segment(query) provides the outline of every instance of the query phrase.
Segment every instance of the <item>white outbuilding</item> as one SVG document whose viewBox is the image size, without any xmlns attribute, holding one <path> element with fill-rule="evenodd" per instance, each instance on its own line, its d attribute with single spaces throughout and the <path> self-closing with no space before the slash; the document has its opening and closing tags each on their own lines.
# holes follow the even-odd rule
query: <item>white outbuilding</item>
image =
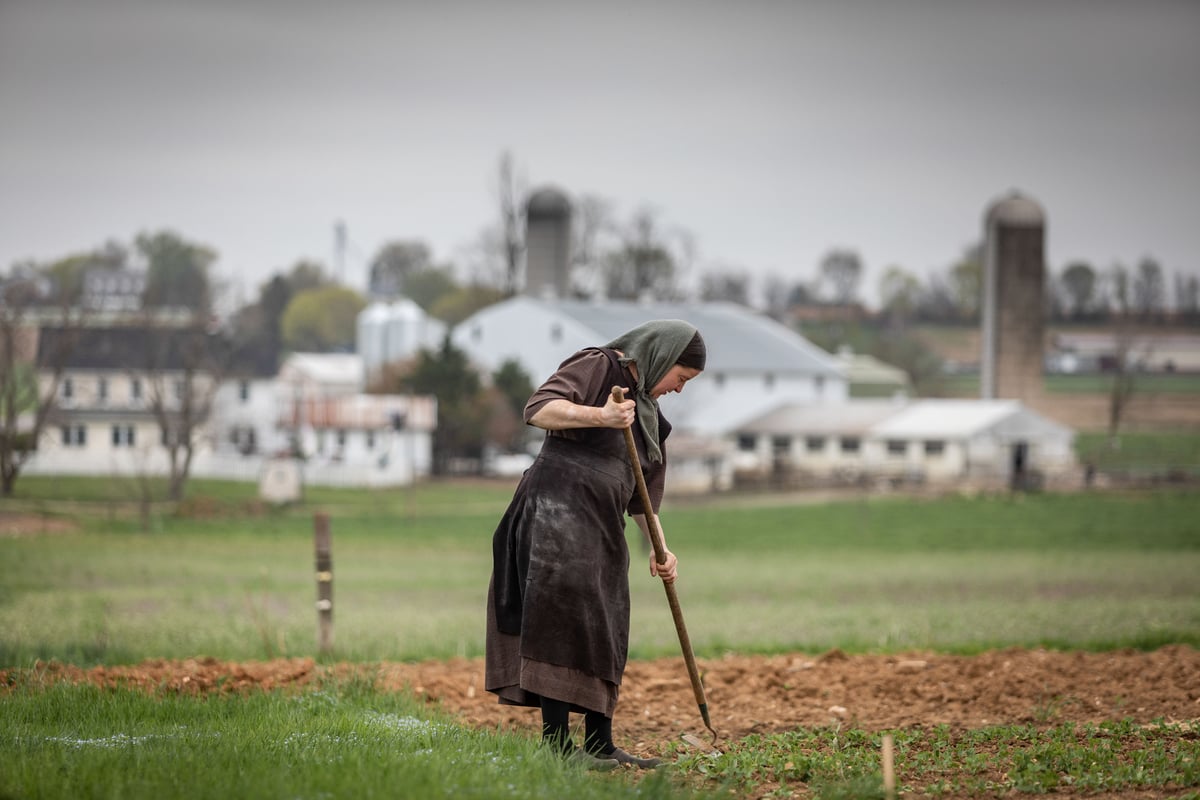
<svg viewBox="0 0 1200 800">
<path fill-rule="evenodd" d="M 790 404 L 782 406 L 742 426 L 737 433 L 742 467 L 749 454 L 761 475 L 788 477 L 799 483 L 896 482 L 1036 486 L 1048 479 L 1073 473 L 1078 469 L 1073 450 L 1074 431 L 1039 414 L 1015 400 L 926 399 L 911 401 L 851 401 L 833 408 Z"/>
</svg>

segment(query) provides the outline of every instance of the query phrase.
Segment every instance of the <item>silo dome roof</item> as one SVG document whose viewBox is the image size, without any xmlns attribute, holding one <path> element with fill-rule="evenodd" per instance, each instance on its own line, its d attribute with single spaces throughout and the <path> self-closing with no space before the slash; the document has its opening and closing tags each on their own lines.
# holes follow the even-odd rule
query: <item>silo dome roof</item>
<svg viewBox="0 0 1200 800">
<path fill-rule="evenodd" d="M 1020 226 L 1043 225 L 1045 221 L 1045 212 L 1041 205 L 1033 199 L 1014 190 L 1005 197 L 995 202 L 989 209 L 987 219 L 992 223 L 1001 223 Z"/>
<path fill-rule="evenodd" d="M 564 192 L 553 187 L 544 187 L 532 193 L 529 197 L 527 203 L 527 214 L 532 217 L 568 217 L 571 212 L 571 205 L 570 200 Z"/>
</svg>

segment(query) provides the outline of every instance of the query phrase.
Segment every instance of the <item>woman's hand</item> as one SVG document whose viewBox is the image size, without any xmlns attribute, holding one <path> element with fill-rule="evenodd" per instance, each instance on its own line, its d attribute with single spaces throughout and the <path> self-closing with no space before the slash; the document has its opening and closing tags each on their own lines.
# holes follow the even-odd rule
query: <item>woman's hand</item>
<svg viewBox="0 0 1200 800">
<path fill-rule="evenodd" d="M 616 402 L 611 391 L 604 406 L 600 409 L 601 423 L 602 427 L 623 429 L 631 426 L 635 418 L 636 412 L 636 404 L 634 400 L 627 398 L 620 402 Z"/>
<path fill-rule="evenodd" d="M 672 583 L 676 580 L 678 564 L 676 556 L 670 551 L 665 552 L 666 559 L 665 563 L 659 565 L 653 552 L 650 555 L 650 571 L 652 576 L 659 577 L 666 583 Z"/>
</svg>

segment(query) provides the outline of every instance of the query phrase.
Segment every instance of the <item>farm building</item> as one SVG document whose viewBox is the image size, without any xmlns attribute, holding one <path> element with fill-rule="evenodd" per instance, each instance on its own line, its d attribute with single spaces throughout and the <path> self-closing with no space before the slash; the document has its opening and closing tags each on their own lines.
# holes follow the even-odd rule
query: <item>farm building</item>
<svg viewBox="0 0 1200 800">
<path fill-rule="evenodd" d="M 974 482 L 983 484 L 1031 486 L 1048 477 L 1072 473 L 1076 467 L 1072 446 L 1074 431 L 1040 415 L 1017 401 L 927 399 L 908 402 L 851 401 L 839 407 L 791 404 L 775 409 L 738 430 L 739 468 L 795 485 L 886 481 L 920 483 Z"/>
<path fill-rule="evenodd" d="M 684 319 L 697 326 L 706 341 L 708 352 L 703 378 L 690 382 L 685 392 L 666 396 L 659 401 L 673 427 L 668 490 L 674 492 L 703 492 L 731 488 L 734 476 L 733 445 L 729 437 L 739 424 L 783 403 L 842 403 L 848 395 L 847 384 L 838 362 L 795 332 L 746 308 L 730 303 L 643 303 L 556 301 L 522 296 L 485 308 L 456 326 L 451 341 L 487 372 L 495 372 L 505 361 L 514 361 L 526 371 L 535 387 L 551 375 L 563 360 L 580 348 L 602 345 L 628 330 L 654 319 Z"/>
<path fill-rule="evenodd" d="M 550 301 L 521 296 L 487 307 L 457 325 L 451 335 L 453 343 L 489 372 L 493 372 L 509 359 L 521 365 L 536 386 L 549 377 L 564 359 L 581 348 L 601 345 L 642 323 L 657 319 L 684 319 L 698 327 L 708 347 L 707 365 L 702 378 L 690 383 L 686 392 L 661 399 L 662 409 L 676 431 L 713 436 L 728 434 L 740 424 L 784 403 L 841 403 L 847 396 L 847 384 L 841 368 L 833 357 L 787 327 L 737 304 L 727 303 L 653 303 Z"/>
</svg>

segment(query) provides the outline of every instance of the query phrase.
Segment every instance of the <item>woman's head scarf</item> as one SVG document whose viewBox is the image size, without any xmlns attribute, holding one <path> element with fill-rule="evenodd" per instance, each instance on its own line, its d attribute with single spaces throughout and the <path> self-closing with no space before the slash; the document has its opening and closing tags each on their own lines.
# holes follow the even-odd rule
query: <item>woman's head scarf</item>
<svg viewBox="0 0 1200 800">
<path fill-rule="evenodd" d="M 637 365 L 638 385 L 634 392 L 638 421 L 642 428 L 648 456 L 651 462 L 661 462 L 663 458 L 659 445 L 658 402 L 649 394 L 679 360 L 682 354 L 699 335 L 695 326 L 681 320 L 658 320 L 645 323 L 621 335 L 604 346 L 623 352 L 620 363 L 627 365 L 631 362 Z M 699 369 L 703 368 L 702 356 Z"/>
</svg>

